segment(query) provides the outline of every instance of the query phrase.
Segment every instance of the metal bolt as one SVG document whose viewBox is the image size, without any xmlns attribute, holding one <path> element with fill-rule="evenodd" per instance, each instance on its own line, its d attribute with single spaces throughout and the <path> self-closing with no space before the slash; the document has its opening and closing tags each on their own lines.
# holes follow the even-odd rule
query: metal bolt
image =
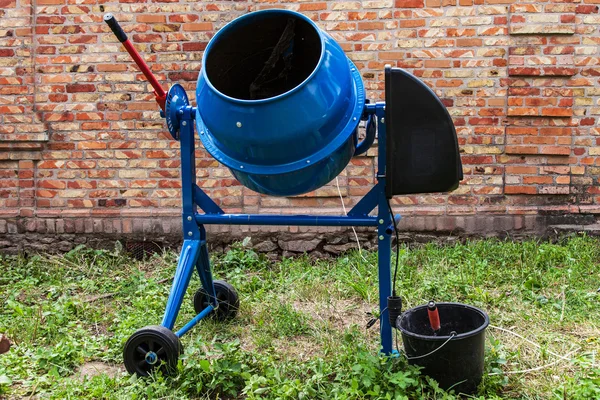
<svg viewBox="0 0 600 400">
<path fill-rule="evenodd" d="M 184 112 L 182 109 L 178 111 L 179 115 L 183 115 L 184 113 Z"/>
<path fill-rule="evenodd" d="M 193 234 L 190 230 L 188 233 L 188 237 L 189 235 L 190 237 L 194 235 Z"/>
<path fill-rule="evenodd" d="M 309 162 L 310 164 L 310 160 L 306 160 L 307 165 Z"/>
<path fill-rule="evenodd" d="M 186 120 L 185 122 L 184 120 L 182 123 L 183 126 L 186 126 L 187 124 Z"/>
<path fill-rule="evenodd" d="M 200 134 L 203 135 L 204 133 L 204 131 L 200 131 Z"/>
<path fill-rule="evenodd" d="M 151 352 L 146 353 L 145 358 L 145 360 L 148 364 L 153 365 L 158 361 L 158 357 L 157 357 L 156 353 L 149 351 Z"/>
<path fill-rule="evenodd" d="M 188 216 L 187 219 L 188 221 L 192 221 L 192 217 L 190 216 Z"/>
<path fill-rule="evenodd" d="M 236 125 L 239 129 L 240 128 L 242 127 L 242 123 L 241 122 L 237 122 Z"/>
<path fill-rule="evenodd" d="M 383 118 L 380 119 L 381 123 L 385 123 L 385 118 L 381 117 Z"/>
<path fill-rule="evenodd" d="M 352 119 L 355 121 L 358 119 L 355 117 Z"/>
<path fill-rule="evenodd" d="M 384 222 L 384 220 L 383 219 L 379 219 L 379 224 L 383 224 Z"/>
<path fill-rule="evenodd" d="M 242 165 L 241 164 L 240 169 L 244 169 L 244 166 Z"/>
<path fill-rule="evenodd" d="M 382 235 L 380 235 L 379 238 L 379 240 L 384 240 L 384 236 Z"/>
</svg>

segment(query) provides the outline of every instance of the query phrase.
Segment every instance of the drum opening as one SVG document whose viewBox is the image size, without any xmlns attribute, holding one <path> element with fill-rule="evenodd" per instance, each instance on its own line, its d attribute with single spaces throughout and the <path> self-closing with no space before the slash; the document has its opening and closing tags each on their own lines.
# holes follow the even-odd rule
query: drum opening
<svg viewBox="0 0 600 400">
<path fill-rule="evenodd" d="M 243 100 L 258 100 L 274 97 L 292 90 L 308 78 L 318 65 L 322 51 L 320 35 L 314 26 L 302 18 L 283 11 L 281 12 L 258 13 L 254 18 L 244 18 L 237 23 L 230 26 L 215 38 L 216 42 L 208 50 L 205 63 L 207 78 L 218 91 L 230 97 Z"/>
</svg>

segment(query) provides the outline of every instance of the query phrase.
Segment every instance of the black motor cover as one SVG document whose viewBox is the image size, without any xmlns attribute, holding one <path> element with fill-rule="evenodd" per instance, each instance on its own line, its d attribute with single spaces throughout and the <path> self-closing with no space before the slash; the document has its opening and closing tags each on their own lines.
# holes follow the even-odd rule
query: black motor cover
<svg viewBox="0 0 600 400">
<path fill-rule="evenodd" d="M 399 68 L 385 67 L 386 132 L 386 197 L 390 198 L 394 195 L 440 192 L 448 192 L 456 189 L 463 176 L 456 132 L 451 117 L 443 104 L 430 88 L 411 74 Z"/>
</svg>

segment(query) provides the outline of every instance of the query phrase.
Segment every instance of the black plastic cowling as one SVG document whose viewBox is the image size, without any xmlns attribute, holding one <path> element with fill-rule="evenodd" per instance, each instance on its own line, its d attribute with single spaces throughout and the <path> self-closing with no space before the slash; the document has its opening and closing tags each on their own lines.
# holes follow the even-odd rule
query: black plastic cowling
<svg viewBox="0 0 600 400">
<path fill-rule="evenodd" d="M 441 192 L 448 192 L 456 189 L 463 175 L 456 133 L 452 120 L 446 108 L 429 87 L 410 73 L 398 68 L 385 67 L 386 125 L 386 198 L 396 195 Z"/>
</svg>

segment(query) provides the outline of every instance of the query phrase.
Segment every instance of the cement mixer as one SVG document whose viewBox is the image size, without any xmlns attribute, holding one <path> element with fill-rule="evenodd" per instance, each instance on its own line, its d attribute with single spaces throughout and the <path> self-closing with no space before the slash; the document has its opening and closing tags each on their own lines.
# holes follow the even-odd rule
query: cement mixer
<svg viewBox="0 0 600 400">
<path fill-rule="evenodd" d="M 426 85 L 402 69 L 385 67 L 385 102 L 372 103 L 367 100 L 360 73 L 335 41 L 306 16 L 289 10 L 270 9 L 250 13 L 235 19 L 216 33 L 206 48 L 196 90 L 197 107 L 192 106 L 182 85 L 174 84 L 165 92 L 112 15 L 108 14 L 103 18 L 154 88 L 155 96 L 173 139 L 180 141 L 181 157 L 183 244 L 162 323 L 142 328 L 132 334 L 124 347 L 124 363 L 129 373 L 145 376 L 157 368 L 173 370 L 182 351 L 180 338 L 206 317 L 224 320 L 236 317 L 239 306 L 239 297 L 231 284 L 213 279 L 210 265 L 205 224 L 237 225 L 364 226 L 377 228 L 381 352 L 389 355 L 393 352 L 391 323 L 402 307 L 392 289 L 391 264 L 391 239 L 400 216 L 393 216 L 389 201 L 394 195 L 452 191 L 463 177 L 454 125 L 445 107 Z M 330 182 L 346 167 L 352 157 L 365 153 L 378 137 L 377 184 L 345 215 L 292 215 L 230 214 L 223 210 L 196 183 L 194 128 L 208 153 L 231 171 L 241 184 L 257 192 L 273 196 L 291 196 L 310 192 Z M 175 323 L 194 268 L 198 272 L 202 286 L 194 295 L 195 317 L 175 331 Z M 359 123 L 366 122 L 366 137 L 359 141 Z"/>
</svg>

